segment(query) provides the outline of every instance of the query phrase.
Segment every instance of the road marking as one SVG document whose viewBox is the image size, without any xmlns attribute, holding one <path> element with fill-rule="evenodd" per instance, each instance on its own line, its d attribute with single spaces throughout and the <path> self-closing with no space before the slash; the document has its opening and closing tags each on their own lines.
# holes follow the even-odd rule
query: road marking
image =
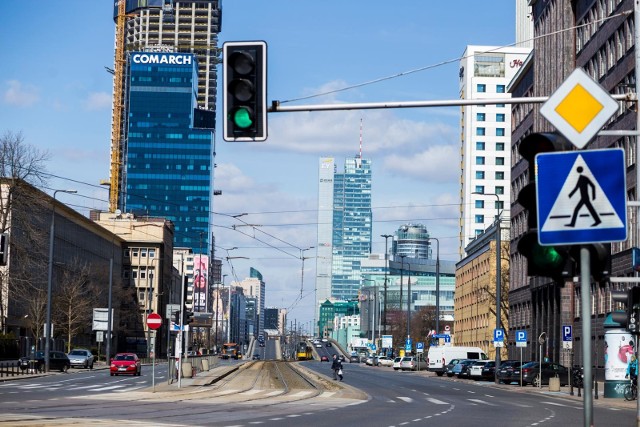
<svg viewBox="0 0 640 427">
<path fill-rule="evenodd" d="M 406 402 L 406 403 L 410 403 L 413 402 L 413 399 L 409 397 L 397 397 L 397 398 Z"/>
<path fill-rule="evenodd" d="M 568 407 L 571 405 L 568 405 L 560 403 L 554 402 L 544 401 L 540 403 L 546 404 L 558 406 L 564 407 Z"/>
<path fill-rule="evenodd" d="M 124 385 L 116 385 L 114 386 L 110 386 L 97 388 L 88 390 L 89 391 L 95 392 L 100 391 L 112 390 L 115 389 L 125 387 Z"/>
<path fill-rule="evenodd" d="M 472 402 L 486 405 L 491 406 L 498 406 L 498 405 L 488 402 L 484 401 L 480 399 L 466 399 Z"/>
<path fill-rule="evenodd" d="M 433 398 L 427 398 L 426 400 L 432 403 L 440 405 L 447 404 L 449 403 Z"/>
</svg>

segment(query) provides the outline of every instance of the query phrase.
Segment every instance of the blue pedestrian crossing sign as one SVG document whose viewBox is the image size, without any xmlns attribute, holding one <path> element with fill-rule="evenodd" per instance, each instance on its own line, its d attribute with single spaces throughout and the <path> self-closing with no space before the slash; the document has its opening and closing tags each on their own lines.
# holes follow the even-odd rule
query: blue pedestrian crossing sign
<svg viewBox="0 0 640 427">
<path fill-rule="evenodd" d="M 627 240 L 627 220 L 625 168 L 624 151 L 620 149 L 605 149 L 550 153 L 541 153 L 536 156 L 536 186 L 538 229 L 538 240 L 541 245 L 567 245 L 622 241 Z"/>
</svg>

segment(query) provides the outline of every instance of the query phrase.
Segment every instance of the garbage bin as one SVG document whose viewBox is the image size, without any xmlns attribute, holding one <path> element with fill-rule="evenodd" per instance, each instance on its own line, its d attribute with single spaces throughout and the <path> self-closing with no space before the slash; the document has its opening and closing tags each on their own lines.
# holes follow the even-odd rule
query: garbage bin
<svg viewBox="0 0 640 427">
<path fill-rule="evenodd" d="M 557 377 L 553 377 L 549 378 L 549 391 L 552 392 L 559 392 L 560 390 L 560 378 L 556 376 Z"/>
<path fill-rule="evenodd" d="M 191 362 L 183 362 L 182 365 L 182 377 L 185 378 L 192 378 L 193 376 L 193 367 Z"/>
<path fill-rule="evenodd" d="M 205 371 L 209 371 L 209 361 L 205 358 L 203 358 L 202 361 L 202 370 Z"/>
</svg>

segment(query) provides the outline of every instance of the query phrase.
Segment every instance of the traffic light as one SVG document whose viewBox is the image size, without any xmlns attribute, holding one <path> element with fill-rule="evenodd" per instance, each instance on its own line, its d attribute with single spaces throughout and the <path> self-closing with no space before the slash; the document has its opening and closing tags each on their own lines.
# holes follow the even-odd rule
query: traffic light
<svg viewBox="0 0 640 427">
<path fill-rule="evenodd" d="M 527 258 L 528 276 L 550 277 L 559 285 L 564 285 L 565 278 L 572 277 L 575 272 L 575 264 L 571 254 L 571 246 L 543 246 L 539 244 L 538 231 L 536 182 L 537 172 L 535 161 L 535 156 L 540 153 L 547 153 L 567 150 L 571 148 L 570 143 L 560 135 L 553 133 L 533 133 L 525 138 L 520 144 L 519 153 L 528 163 L 529 182 L 521 189 L 516 200 L 528 211 L 528 230 L 521 236 L 517 246 L 520 253 Z"/>
<path fill-rule="evenodd" d="M 224 122 L 223 136 L 225 141 L 263 141 L 267 139 L 267 110 L 266 77 L 267 47 L 265 41 L 252 41 L 250 42 L 227 42 L 223 44 L 223 83 L 224 91 L 223 104 Z"/>
<path fill-rule="evenodd" d="M 178 310 L 173 312 L 172 313 L 172 322 L 177 325 L 180 325 L 181 323 L 180 312 L 181 314 L 180 310 Z"/>
<path fill-rule="evenodd" d="M 611 315 L 613 320 L 628 330 L 631 334 L 640 335 L 640 327 L 639 323 L 640 319 L 640 287 L 635 286 L 627 291 L 617 290 L 612 290 L 611 293 L 612 300 L 626 305 L 626 311 L 613 311 Z"/>
<path fill-rule="evenodd" d="M 7 233 L 1 233 L 0 236 L 0 265 L 7 265 L 8 260 L 9 234 Z"/>
<path fill-rule="evenodd" d="M 593 243 L 595 244 L 582 245 L 588 248 L 590 253 L 590 270 L 592 279 L 599 284 L 600 287 L 605 287 L 609 280 L 612 266 L 611 253 L 611 243 Z M 580 246 L 573 246 L 571 252 L 573 258 L 576 262 L 577 267 L 576 275 L 579 274 Z"/>
<path fill-rule="evenodd" d="M 188 325 L 194 322 L 194 312 L 185 310 L 184 314 L 185 318 L 185 325 Z"/>
</svg>

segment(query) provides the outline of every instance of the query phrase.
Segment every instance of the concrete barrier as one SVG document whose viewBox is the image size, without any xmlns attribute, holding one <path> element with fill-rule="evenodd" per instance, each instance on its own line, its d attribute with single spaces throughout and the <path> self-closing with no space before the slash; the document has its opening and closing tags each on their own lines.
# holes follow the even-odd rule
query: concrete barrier
<svg viewBox="0 0 640 427">
<path fill-rule="evenodd" d="M 192 378 L 193 376 L 193 367 L 191 362 L 183 362 L 182 365 L 182 377 L 185 378 Z"/>
<path fill-rule="evenodd" d="M 209 371 L 209 361 L 205 358 L 203 358 L 201 362 L 202 364 L 202 370 L 205 371 Z"/>
<path fill-rule="evenodd" d="M 552 392 L 559 392 L 560 390 L 561 385 L 560 384 L 560 378 L 558 377 L 553 377 L 549 378 L 549 391 Z"/>
</svg>

